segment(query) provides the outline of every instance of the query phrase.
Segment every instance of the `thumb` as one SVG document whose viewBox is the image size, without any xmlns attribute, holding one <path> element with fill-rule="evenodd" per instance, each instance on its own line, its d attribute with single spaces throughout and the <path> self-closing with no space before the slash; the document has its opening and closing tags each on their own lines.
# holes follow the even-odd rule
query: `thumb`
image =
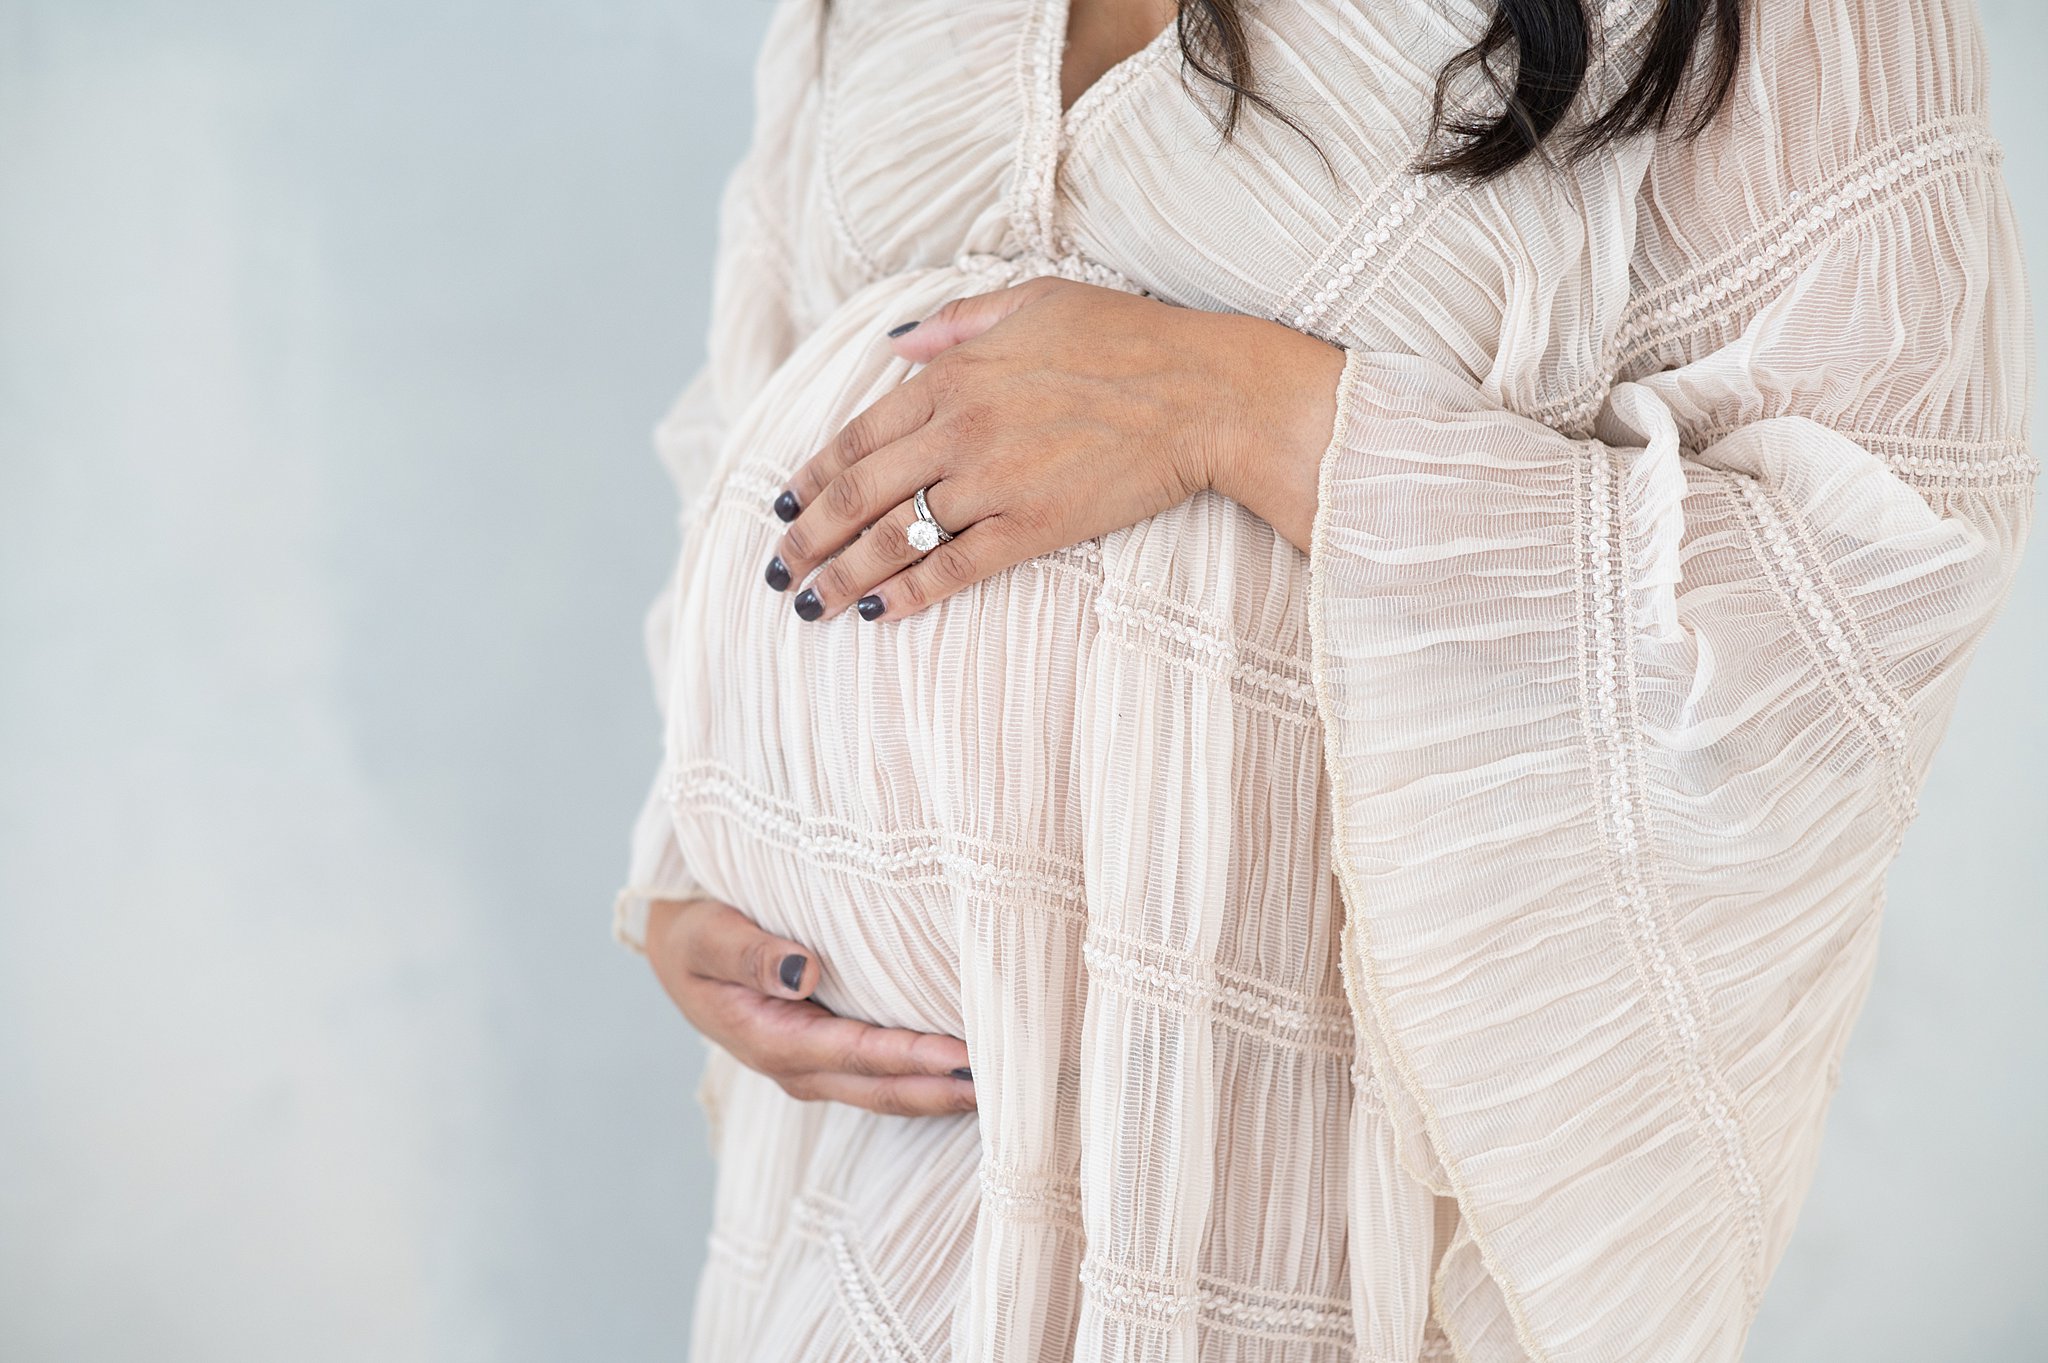
<svg viewBox="0 0 2048 1363">
<path fill-rule="evenodd" d="M 696 975 L 747 986 L 773 997 L 801 1000 L 816 986 L 821 970 L 814 953 L 796 942 L 767 933 L 741 911 L 729 905 L 705 900 L 694 912 L 676 925 L 683 963 Z"/>
<path fill-rule="evenodd" d="M 927 363 L 944 350 L 978 336 L 1043 293 L 1045 280 L 1033 280 L 988 292 L 951 299 L 925 318 L 906 323 L 890 331 L 890 346 L 898 356 L 916 363 Z"/>
</svg>

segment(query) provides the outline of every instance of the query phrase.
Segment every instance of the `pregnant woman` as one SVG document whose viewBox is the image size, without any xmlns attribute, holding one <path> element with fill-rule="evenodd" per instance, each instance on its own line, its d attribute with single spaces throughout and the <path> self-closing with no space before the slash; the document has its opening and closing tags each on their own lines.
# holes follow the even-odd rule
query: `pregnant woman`
<svg viewBox="0 0 2048 1363">
<path fill-rule="evenodd" d="M 616 923 L 713 1048 L 703 1090 L 721 1169 L 694 1329 L 698 1363 L 853 1361 L 1733 1360 L 1792 1229 L 1877 942 L 1884 882 L 1972 651 L 2005 598 L 2032 508 L 2027 306 L 1972 10 L 1936 0 L 1190 0 L 782 0 L 759 65 L 755 141 L 725 194 L 709 360 L 659 431 L 684 500 L 681 558 L 648 623 L 666 738 Z"/>
</svg>

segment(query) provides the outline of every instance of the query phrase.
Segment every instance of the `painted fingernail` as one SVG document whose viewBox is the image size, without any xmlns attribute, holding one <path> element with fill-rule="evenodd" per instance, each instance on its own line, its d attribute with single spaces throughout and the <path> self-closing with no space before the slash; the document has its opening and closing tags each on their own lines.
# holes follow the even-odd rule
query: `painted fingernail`
<svg viewBox="0 0 2048 1363">
<path fill-rule="evenodd" d="M 794 610 L 799 617 L 807 621 L 816 620 L 822 614 L 823 608 L 822 602 L 813 588 L 807 588 L 798 594 L 794 601 Z"/>
<path fill-rule="evenodd" d="M 793 521 L 800 513 L 801 508 L 793 491 L 785 489 L 777 496 L 772 505 L 775 513 L 783 522 Z"/>
<path fill-rule="evenodd" d="M 891 338 L 896 338 L 908 333 L 921 323 L 917 320 L 913 320 L 899 325 L 890 329 L 887 334 Z"/>
<path fill-rule="evenodd" d="M 970 1081 L 974 1078 L 970 1067 L 961 1067 L 951 1071 L 951 1075 L 956 1078 Z"/>
<path fill-rule="evenodd" d="M 787 566 L 778 554 L 771 558 L 764 575 L 766 583 L 773 589 L 779 592 L 786 590 L 790 584 L 791 576 Z"/>
<path fill-rule="evenodd" d="M 878 595 L 870 594 L 861 598 L 856 604 L 856 609 L 863 619 L 872 621 L 880 617 L 886 607 Z"/>
<path fill-rule="evenodd" d="M 807 957 L 793 953 L 785 956 L 779 964 L 778 973 L 781 982 L 785 988 L 793 992 L 800 990 L 803 973 L 807 963 Z"/>
</svg>

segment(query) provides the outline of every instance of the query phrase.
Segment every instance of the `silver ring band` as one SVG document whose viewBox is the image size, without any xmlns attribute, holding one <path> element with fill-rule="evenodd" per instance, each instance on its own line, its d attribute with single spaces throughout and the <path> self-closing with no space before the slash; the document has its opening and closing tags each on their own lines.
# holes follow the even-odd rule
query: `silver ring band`
<svg viewBox="0 0 2048 1363">
<path fill-rule="evenodd" d="M 906 529 L 906 537 L 912 549 L 920 554 L 928 552 L 955 536 L 944 529 L 931 514 L 926 498 L 926 489 L 921 487 L 915 492 L 913 502 L 916 517 Z"/>
</svg>

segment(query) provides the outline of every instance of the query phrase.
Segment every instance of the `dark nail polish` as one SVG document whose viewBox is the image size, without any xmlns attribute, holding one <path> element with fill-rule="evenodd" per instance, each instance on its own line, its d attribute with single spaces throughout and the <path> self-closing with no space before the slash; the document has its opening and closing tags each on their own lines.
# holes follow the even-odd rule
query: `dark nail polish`
<svg viewBox="0 0 2048 1363">
<path fill-rule="evenodd" d="M 880 617 L 885 608 L 884 602 L 878 595 L 870 594 L 861 598 L 856 604 L 856 609 L 863 619 L 872 621 Z"/>
<path fill-rule="evenodd" d="M 791 577 L 787 566 L 778 555 L 771 558 L 764 575 L 766 583 L 777 592 L 786 590 L 790 583 Z"/>
<path fill-rule="evenodd" d="M 807 621 L 816 620 L 823 613 L 823 604 L 814 589 L 806 588 L 796 596 L 794 603 L 794 610 L 799 617 Z"/>
<path fill-rule="evenodd" d="M 808 960 L 804 955 L 791 953 L 785 956 L 779 964 L 778 973 L 783 987 L 793 992 L 800 990 L 802 976 Z"/>
<path fill-rule="evenodd" d="M 970 1081 L 974 1078 L 970 1067 L 963 1067 L 951 1071 L 952 1077 Z"/>
<path fill-rule="evenodd" d="M 899 325 L 890 329 L 887 334 L 891 338 L 896 338 L 908 333 L 920 324 L 917 319 Z"/>
<path fill-rule="evenodd" d="M 801 508 L 795 495 L 792 491 L 785 489 L 780 493 L 772 504 L 775 514 L 784 522 L 794 521 L 800 513 Z"/>
</svg>

